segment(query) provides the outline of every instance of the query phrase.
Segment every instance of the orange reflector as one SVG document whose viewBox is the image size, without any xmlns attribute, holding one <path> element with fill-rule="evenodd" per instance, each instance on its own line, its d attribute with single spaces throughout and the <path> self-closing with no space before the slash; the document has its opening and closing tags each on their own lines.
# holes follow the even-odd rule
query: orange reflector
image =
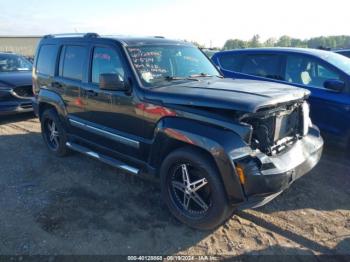
<svg viewBox="0 0 350 262">
<path fill-rule="evenodd" d="M 245 182 L 245 177 L 243 168 L 241 166 L 237 165 L 236 168 L 237 176 L 238 174 L 241 184 L 244 184 Z"/>
</svg>

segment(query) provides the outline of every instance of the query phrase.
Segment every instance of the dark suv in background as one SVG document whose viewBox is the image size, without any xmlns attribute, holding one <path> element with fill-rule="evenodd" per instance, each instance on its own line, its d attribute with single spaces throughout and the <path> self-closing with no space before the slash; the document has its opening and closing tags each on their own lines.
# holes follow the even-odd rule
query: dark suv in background
<svg viewBox="0 0 350 262">
<path fill-rule="evenodd" d="M 5 114 L 32 111 L 32 99 L 33 95 L 32 88 L 32 63 L 23 57 L 22 56 L 10 53 L 0 53 L 0 114 Z"/>
<path fill-rule="evenodd" d="M 140 176 L 154 176 L 160 178 L 162 197 L 173 214 L 181 221 L 195 228 L 208 229 L 218 226 L 229 217 L 234 209 L 258 206 L 266 203 L 286 189 L 292 182 L 312 169 L 320 159 L 323 146 L 323 141 L 318 130 L 309 120 L 308 91 L 278 84 L 253 81 L 224 79 L 214 65 L 199 49 L 188 43 L 156 37 L 139 38 L 127 37 L 101 37 L 93 33 L 82 35 L 47 35 L 39 44 L 33 70 L 33 81 L 35 93 L 35 110 L 40 119 L 43 138 L 49 150 L 58 156 L 65 156 L 69 149 L 80 152 L 132 174 Z"/>
</svg>

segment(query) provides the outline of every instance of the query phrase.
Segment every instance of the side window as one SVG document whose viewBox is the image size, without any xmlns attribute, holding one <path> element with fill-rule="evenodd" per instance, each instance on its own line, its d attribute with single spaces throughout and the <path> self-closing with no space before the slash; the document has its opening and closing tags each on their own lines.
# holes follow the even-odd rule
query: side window
<svg viewBox="0 0 350 262">
<path fill-rule="evenodd" d="M 55 72 L 55 68 L 57 55 L 58 47 L 55 45 L 42 45 L 39 51 L 37 64 L 36 69 L 36 73 L 38 73 L 50 76 L 54 76 Z"/>
<path fill-rule="evenodd" d="M 286 62 L 286 67 L 285 78 L 287 82 L 305 85 L 310 86 L 320 87 L 324 88 L 324 82 L 331 79 L 336 80 L 340 80 L 340 75 L 335 71 L 327 66 L 322 64 L 314 58 L 306 56 L 296 55 L 288 55 Z"/>
<path fill-rule="evenodd" d="M 336 73 L 331 70 L 330 70 L 319 64 L 317 64 L 317 71 L 316 75 L 320 78 L 327 79 L 325 80 L 330 79 L 339 79 L 339 77 Z"/>
<path fill-rule="evenodd" d="M 119 78 L 122 82 L 124 78 L 124 71 L 120 57 L 118 53 L 114 50 L 110 48 L 96 47 L 93 52 L 92 70 L 91 77 L 91 81 L 94 83 L 99 84 L 100 75 L 103 74 L 114 74 L 118 75 Z"/>
<path fill-rule="evenodd" d="M 82 80 L 83 72 L 84 61 L 85 61 L 87 55 L 87 51 L 85 47 L 81 46 L 65 46 L 65 51 L 60 55 L 63 56 L 60 60 L 60 76 L 71 79 L 80 81 Z"/>
<path fill-rule="evenodd" d="M 221 67 L 226 70 L 230 71 L 234 71 L 239 72 L 241 68 L 242 60 L 242 55 L 236 54 L 231 54 L 227 53 L 229 54 L 223 54 L 218 57 L 219 62 Z"/>
<path fill-rule="evenodd" d="M 283 80 L 283 77 L 281 76 L 280 57 L 277 55 L 248 55 L 243 63 L 241 72 L 247 74 L 268 78 L 280 80 Z"/>
</svg>

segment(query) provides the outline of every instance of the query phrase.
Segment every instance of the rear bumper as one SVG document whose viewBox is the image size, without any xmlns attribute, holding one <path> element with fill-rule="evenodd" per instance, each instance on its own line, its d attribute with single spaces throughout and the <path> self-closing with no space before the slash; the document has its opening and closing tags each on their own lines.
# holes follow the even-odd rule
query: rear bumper
<svg viewBox="0 0 350 262">
<path fill-rule="evenodd" d="M 266 204 L 286 189 L 296 180 L 310 171 L 319 161 L 321 157 L 323 148 L 323 140 L 317 127 L 313 126 L 310 130 L 308 135 L 298 141 L 286 152 L 277 156 L 270 156 L 260 153 L 249 160 L 243 163 L 245 175 L 245 182 L 243 186 L 246 198 L 246 200 L 240 208 L 256 207 Z"/>
</svg>

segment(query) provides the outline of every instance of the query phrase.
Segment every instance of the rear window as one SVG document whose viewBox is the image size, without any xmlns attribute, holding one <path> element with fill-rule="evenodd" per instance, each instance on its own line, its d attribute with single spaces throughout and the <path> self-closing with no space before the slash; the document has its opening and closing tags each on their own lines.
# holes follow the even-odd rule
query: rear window
<svg viewBox="0 0 350 262">
<path fill-rule="evenodd" d="M 241 72 L 247 74 L 268 78 L 280 80 L 283 80 L 283 77 L 281 76 L 280 57 L 277 55 L 247 55 L 245 60 L 242 66 Z"/>
<path fill-rule="evenodd" d="M 83 68 L 87 53 L 87 49 L 85 47 L 81 46 L 65 46 L 64 53 L 63 51 L 61 56 L 63 56 L 60 60 L 60 76 L 71 79 L 80 81 L 82 80 L 83 72 Z"/>
<path fill-rule="evenodd" d="M 55 68 L 57 55 L 58 47 L 55 45 L 42 45 L 39 51 L 37 64 L 36 68 L 36 72 L 42 74 L 52 76 L 54 76 L 55 72 Z"/>
<path fill-rule="evenodd" d="M 226 70 L 239 72 L 241 68 L 242 60 L 242 55 L 234 54 L 222 54 L 218 59 L 221 67 Z"/>
</svg>

